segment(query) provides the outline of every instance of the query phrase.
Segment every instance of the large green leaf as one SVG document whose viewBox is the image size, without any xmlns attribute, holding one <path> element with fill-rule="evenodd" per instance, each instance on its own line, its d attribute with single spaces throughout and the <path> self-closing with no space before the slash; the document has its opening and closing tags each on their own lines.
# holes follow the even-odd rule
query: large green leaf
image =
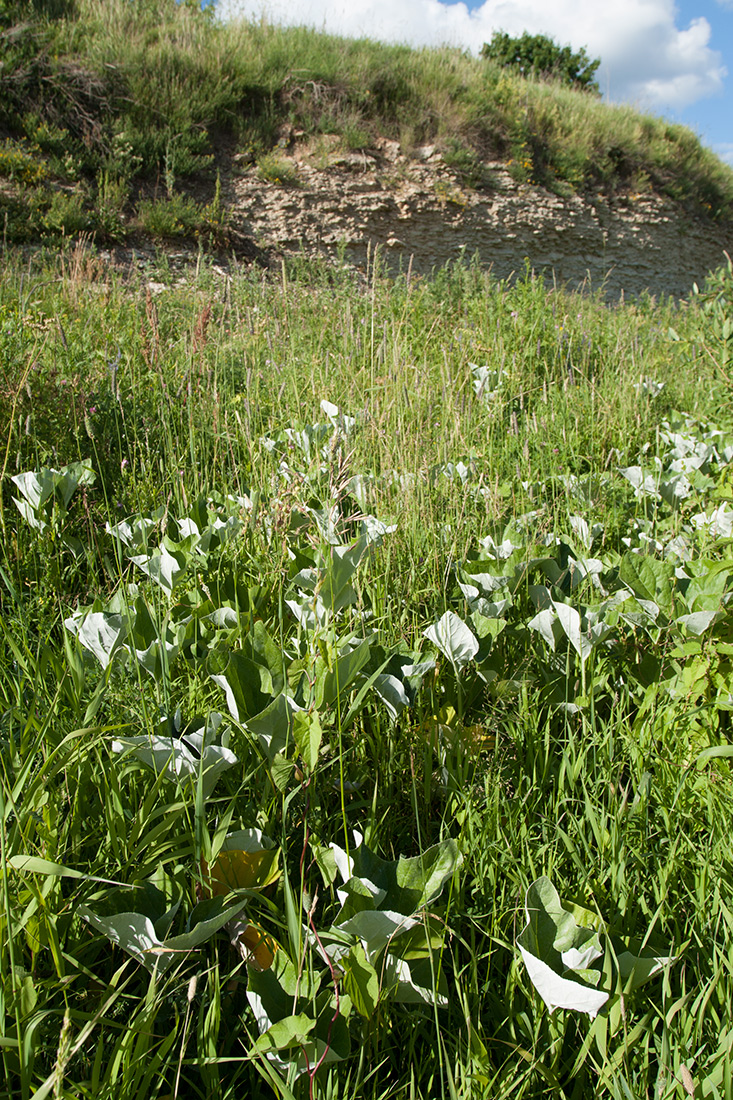
<svg viewBox="0 0 733 1100">
<path fill-rule="evenodd" d="M 321 657 L 317 658 L 316 667 L 315 703 L 317 708 L 332 705 L 336 700 L 354 681 L 369 661 L 371 652 L 369 640 L 364 640 L 360 644 L 337 657 L 331 666 Z"/>
<path fill-rule="evenodd" d="M 364 910 L 377 910 L 384 899 L 387 892 L 365 878 L 352 876 L 336 891 L 341 905 L 338 920 L 342 921 Z M 329 852 L 334 859 L 334 866 L 338 866 L 338 861 L 332 848 Z"/>
<path fill-rule="evenodd" d="M 241 650 L 234 650 L 229 655 L 228 662 L 223 674 L 212 674 L 211 679 L 225 691 L 227 706 L 231 715 L 240 723 L 244 723 L 247 719 L 260 714 L 270 703 L 274 694 L 272 680 L 269 670 L 265 665 L 257 664 Z"/>
<path fill-rule="evenodd" d="M 263 682 L 263 687 L 273 695 L 281 691 L 285 685 L 284 662 L 284 655 L 280 645 L 275 643 L 261 620 L 257 619 L 253 625 L 249 641 L 251 648 L 252 658 L 258 666 L 267 668 L 270 674 L 270 683 Z"/>
<path fill-rule="evenodd" d="M 387 945 L 392 940 L 402 932 L 410 929 L 419 922 L 413 917 L 383 909 L 374 910 L 364 909 L 345 921 L 337 921 L 335 927 L 342 933 L 358 937 L 363 943 L 368 957 L 373 960 Z"/>
<path fill-rule="evenodd" d="M 659 974 L 676 961 L 676 956 L 637 956 L 628 950 L 618 954 L 618 969 L 626 991 L 632 991 L 638 988 Z"/>
<path fill-rule="evenodd" d="M 185 573 L 188 555 L 180 551 L 171 553 L 164 545 L 150 554 L 134 555 L 129 558 L 136 565 L 165 591 L 171 593 Z"/>
<path fill-rule="evenodd" d="M 475 636 L 468 627 L 453 611 L 449 610 L 444 613 L 440 620 L 425 630 L 424 634 L 448 659 L 458 674 L 479 652 L 479 644 Z"/>
<path fill-rule="evenodd" d="M 293 727 L 293 733 L 296 745 L 308 772 L 312 772 L 317 764 L 322 738 L 322 730 L 317 712 L 298 711 L 294 714 Z"/>
<path fill-rule="evenodd" d="M 316 1027 L 316 1020 L 305 1013 L 299 1013 L 295 1015 L 286 1016 L 275 1022 L 261 1035 L 256 1044 L 256 1049 L 264 1052 L 268 1052 L 273 1050 L 284 1051 L 291 1049 L 299 1049 L 309 1042 L 309 1033 Z"/>
<path fill-rule="evenodd" d="M 25 499 L 21 501 L 15 500 L 16 505 L 31 525 L 41 530 L 47 525 L 42 517 L 42 513 L 50 514 L 50 501 L 55 495 L 64 513 L 68 508 L 71 498 L 79 485 L 89 486 L 95 482 L 95 475 L 89 461 L 78 461 L 58 469 L 45 467 L 38 471 L 26 472 L 12 476 L 11 480 L 17 487 Z"/>
<path fill-rule="evenodd" d="M 437 958 L 432 964 L 430 959 L 408 961 L 389 950 L 386 955 L 381 970 L 384 993 L 393 1000 L 402 1003 L 427 1004 L 445 1008 L 448 1003 L 448 985 L 444 972 L 439 968 Z"/>
<path fill-rule="evenodd" d="M 585 663 L 593 648 L 591 638 L 582 630 L 581 617 L 576 608 L 566 604 L 553 601 L 553 605 L 564 634 L 581 659 L 581 663 Z"/>
<path fill-rule="evenodd" d="M 409 698 L 405 689 L 404 683 L 395 676 L 388 673 L 380 673 L 375 676 L 373 686 L 374 693 L 384 704 L 390 716 L 394 721 L 409 704 Z"/>
<path fill-rule="evenodd" d="M 411 915 L 431 902 L 440 892 L 447 879 L 451 876 L 462 861 L 456 842 L 448 838 L 417 857 L 401 857 L 396 861 L 384 861 L 360 842 L 349 856 L 335 844 L 331 845 L 342 877 L 346 883 L 352 878 L 366 880 L 372 893 L 379 890 L 379 908 L 403 915 Z"/>
<path fill-rule="evenodd" d="M 53 494 L 55 486 L 55 475 L 59 472 L 48 468 L 44 468 L 38 471 L 30 471 L 11 476 L 11 480 L 21 492 L 33 514 L 36 516 Z"/>
<path fill-rule="evenodd" d="M 312 594 L 305 599 L 290 599 L 285 602 L 305 629 L 312 630 L 325 625 L 335 613 L 356 603 L 357 595 L 350 582 L 359 565 L 375 539 L 367 528 L 356 542 L 350 545 L 329 545 L 327 550 L 319 554 L 315 566 L 302 569 L 292 580 L 302 590 Z"/>
<path fill-rule="evenodd" d="M 96 656 L 103 669 L 107 668 L 126 637 L 128 626 L 127 618 L 122 615 L 105 611 L 93 612 L 86 615 L 82 622 L 78 626 L 73 617 L 65 620 L 65 626 L 73 633 L 75 632 L 81 644 Z"/>
<path fill-rule="evenodd" d="M 696 636 L 702 635 L 714 622 L 724 617 L 723 611 L 709 611 L 698 611 L 688 614 L 680 616 L 675 620 L 675 624 L 682 626 L 690 633 Z"/>
<path fill-rule="evenodd" d="M 189 922 L 192 926 L 188 932 L 162 940 L 158 937 L 151 917 L 138 912 L 122 912 L 109 917 L 99 916 L 86 905 L 78 906 L 77 913 L 115 944 L 130 954 L 151 972 L 163 973 L 177 961 L 209 939 L 240 911 L 246 903 L 246 899 L 225 907 L 218 898 L 216 903 L 203 903 L 212 914 L 201 920 L 196 920 L 194 909 Z"/>
<path fill-rule="evenodd" d="M 595 930 L 578 925 L 572 915 L 563 908 L 559 896 L 548 878 L 542 876 L 528 888 L 526 900 L 527 925 L 516 940 L 533 984 L 551 1011 L 558 1007 L 583 1012 L 594 1017 L 608 999 L 609 993 L 594 988 L 600 979 L 600 971 L 591 968 L 591 964 L 602 955 L 598 934 Z"/>
<path fill-rule="evenodd" d="M 364 534 L 351 546 L 333 546 L 329 548 L 329 556 L 319 582 L 320 596 L 326 607 L 332 610 L 336 610 L 354 603 L 355 594 L 349 583 L 371 545 L 368 535 Z"/>
<path fill-rule="evenodd" d="M 379 980 L 375 969 L 368 959 L 360 942 L 352 947 L 347 956 L 339 961 L 343 974 L 343 985 L 346 992 L 351 998 L 353 1005 L 361 1016 L 367 1019 L 373 1017 L 379 998 Z"/>
<path fill-rule="evenodd" d="M 293 744 L 293 728 L 294 716 L 301 710 L 289 695 L 281 693 L 261 712 L 246 720 L 245 727 L 256 738 L 265 757 L 271 763 L 278 754 L 284 752 L 288 746 Z"/>
<path fill-rule="evenodd" d="M 132 549 L 143 551 L 147 549 L 148 537 L 155 528 L 164 513 L 162 507 L 151 515 L 145 515 L 139 514 L 114 525 L 106 524 L 106 530 L 114 538 Z"/>
<path fill-rule="evenodd" d="M 558 643 L 562 637 L 563 631 L 560 621 L 553 607 L 546 607 L 537 613 L 527 624 L 528 629 L 535 631 L 540 634 L 550 648 L 554 652 Z"/>
<path fill-rule="evenodd" d="M 673 588 L 674 569 L 670 563 L 646 555 L 629 552 L 622 558 L 619 569 L 620 578 L 638 598 L 655 603 L 668 619 L 674 616 Z"/>
<path fill-rule="evenodd" d="M 261 972 L 249 966 L 247 997 L 260 1033 L 258 1047 L 274 1065 L 285 1071 L 292 1065 L 296 1074 L 301 1075 L 323 1058 L 324 1063 L 342 1060 L 349 1054 L 349 1037 L 347 1023 L 341 1014 L 335 1017 L 335 1001 L 331 990 L 318 991 L 324 974 L 304 968 L 296 968 L 280 949 L 275 954 L 272 966 Z M 302 1042 L 294 1041 L 297 1034 Z"/>
</svg>

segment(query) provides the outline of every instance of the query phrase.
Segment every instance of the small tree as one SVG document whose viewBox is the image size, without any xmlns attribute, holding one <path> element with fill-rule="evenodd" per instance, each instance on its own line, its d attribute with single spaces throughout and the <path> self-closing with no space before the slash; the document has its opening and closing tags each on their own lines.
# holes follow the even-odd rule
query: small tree
<svg viewBox="0 0 733 1100">
<path fill-rule="evenodd" d="M 545 79 L 555 79 L 566 85 L 599 94 L 600 90 L 594 76 L 600 64 L 600 59 L 590 60 L 583 48 L 575 54 L 569 46 L 561 47 L 547 36 L 523 33 L 521 37 L 514 38 L 503 32 L 497 31 L 492 34 L 491 42 L 483 45 L 481 53 L 483 57 L 496 61 L 500 65 L 514 69 L 526 76 L 531 75 Z"/>
</svg>

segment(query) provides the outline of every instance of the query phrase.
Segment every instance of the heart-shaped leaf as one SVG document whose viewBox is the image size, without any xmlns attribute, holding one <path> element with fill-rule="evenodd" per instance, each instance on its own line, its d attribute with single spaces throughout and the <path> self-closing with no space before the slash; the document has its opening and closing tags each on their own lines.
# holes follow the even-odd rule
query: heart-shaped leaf
<svg viewBox="0 0 733 1100">
<path fill-rule="evenodd" d="M 424 635 L 448 658 L 458 674 L 479 652 L 479 644 L 474 634 L 464 622 L 453 611 L 447 610 L 439 621 L 424 631 Z"/>
</svg>

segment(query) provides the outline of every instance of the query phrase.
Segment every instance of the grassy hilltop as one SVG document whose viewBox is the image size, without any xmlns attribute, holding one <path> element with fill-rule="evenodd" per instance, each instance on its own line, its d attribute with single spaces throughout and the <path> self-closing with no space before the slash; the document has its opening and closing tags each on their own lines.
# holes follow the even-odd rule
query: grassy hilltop
<svg viewBox="0 0 733 1100">
<path fill-rule="evenodd" d="M 412 51 L 258 26 L 219 27 L 191 7 L 144 0 L 23 5 L 0 2 L 3 262 L 0 286 L 0 1100 L 167 1100 L 460 1098 L 464 1100 L 732 1097 L 733 619 L 733 268 L 722 269 L 686 301 L 606 302 L 549 288 L 529 272 L 510 284 L 467 262 L 421 278 L 292 258 L 269 270 L 232 257 L 226 272 L 208 249 L 232 247 L 216 181 L 240 156 L 272 157 L 282 127 L 335 132 L 353 149 L 379 135 L 439 144 L 474 186 L 484 186 L 484 157 L 511 157 L 515 171 L 558 189 L 658 187 L 722 220 L 730 217 L 731 175 L 684 130 L 546 84 L 526 82 L 452 51 Z M 199 241 L 196 266 L 173 272 L 166 250 L 127 269 L 109 266 L 98 244 L 174 232 Z"/>
<path fill-rule="evenodd" d="M 193 4 L 162 0 L 56 0 L 5 3 L 0 8 L 3 60 L 0 76 L 0 216 L 6 242 L 92 233 L 98 242 L 121 241 L 138 232 L 160 238 L 183 237 L 227 245 L 227 220 L 216 178 L 244 164 L 259 162 L 265 175 L 274 176 L 271 154 L 286 126 L 308 134 L 338 134 L 346 150 L 368 148 L 377 136 L 399 139 L 405 149 L 436 142 L 448 163 L 470 186 L 488 186 L 485 161 L 503 159 L 517 178 L 564 192 L 658 189 L 684 203 L 701 216 L 728 220 L 733 212 L 733 174 L 685 128 L 546 81 L 529 81 L 494 63 L 453 49 L 421 50 L 336 38 L 305 29 L 284 30 L 261 23 L 221 25 Z"/>
</svg>

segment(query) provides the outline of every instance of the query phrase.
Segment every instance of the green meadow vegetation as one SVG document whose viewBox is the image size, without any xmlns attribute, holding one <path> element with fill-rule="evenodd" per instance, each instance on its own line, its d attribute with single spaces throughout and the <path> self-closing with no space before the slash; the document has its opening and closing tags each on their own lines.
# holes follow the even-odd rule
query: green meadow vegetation
<svg viewBox="0 0 733 1100">
<path fill-rule="evenodd" d="M 184 286 L 166 267 L 114 274 L 84 240 L 60 253 L 6 253 L 0 292 L 2 471 L 0 598 L 1 1096 L 30 1097 L 716 1097 L 731 1096 L 731 809 L 733 438 L 730 361 L 733 272 L 724 269 L 687 302 L 616 304 L 548 289 L 529 273 L 509 286 L 469 263 L 422 280 L 342 269 L 298 260 L 274 274 L 246 267 L 224 277 L 202 257 Z"/>
<path fill-rule="evenodd" d="M 220 181 L 237 150 L 249 149 L 264 178 L 277 178 L 279 127 L 445 144 L 479 184 L 488 147 L 554 187 L 639 187 L 644 179 L 728 218 L 732 176 L 685 131 L 450 51 L 411 51 L 256 25 L 222 27 L 190 4 L 86 0 L 0 4 L 0 200 L 4 220 L 0 308 L 0 1099 L 319 1100 L 733 1098 L 733 773 L 733 264 L 681 302 L 571 294 L 526 271 L 503 283 L 469 259 L 422 277 L 388 277 L 377 252 L 364 270 L 296 257 L 269 268 L 214 262 L 228 241 Z M 98 245 L 139 236 L 198 240 L 195 264 L 174 271 L 166 252 L 125 269 L 110 265 Z"/>
</svg>

